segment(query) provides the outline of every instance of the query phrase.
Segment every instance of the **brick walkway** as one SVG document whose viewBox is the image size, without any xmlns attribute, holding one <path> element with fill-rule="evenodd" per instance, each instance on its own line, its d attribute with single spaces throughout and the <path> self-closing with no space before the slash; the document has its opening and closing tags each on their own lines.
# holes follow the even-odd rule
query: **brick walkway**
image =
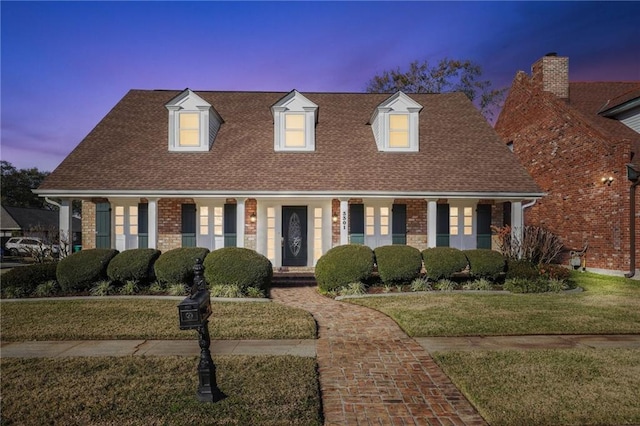
<svg viewBox="0 0 640 426">
<path fill-rule="evenodd" d="M 309 311 L 314 317 L 319 327 L 319 338 L 316 346 L 325 425 L 487 425 L 482 418 L 442 371 L 424 349 L 402 331 L 393 320 L 381 313 L 367 308 L 336 301 L 319 295 L 314 287 L 283 287 L 271 289 L 271 296 L 275 301 Z"/>
</svg>

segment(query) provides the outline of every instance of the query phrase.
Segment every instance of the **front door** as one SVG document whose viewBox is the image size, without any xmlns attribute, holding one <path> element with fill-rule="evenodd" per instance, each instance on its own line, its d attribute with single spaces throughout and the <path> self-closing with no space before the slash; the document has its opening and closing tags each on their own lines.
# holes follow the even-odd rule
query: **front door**
<svg viewBox="0 0 640 426">
<path fill-rule="evenodd" d="M 290 207 L 282 206 L 282 228 L 283 232 L 282 249 L 282 266 L 307 266 L 307 206 L 298 206 Z"/>
</svg>

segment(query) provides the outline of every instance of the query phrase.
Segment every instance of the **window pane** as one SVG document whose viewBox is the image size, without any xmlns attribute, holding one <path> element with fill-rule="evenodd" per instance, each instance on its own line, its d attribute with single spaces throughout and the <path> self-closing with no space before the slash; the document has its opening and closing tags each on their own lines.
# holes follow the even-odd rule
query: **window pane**
<svg viewBox="0 0 640 426">
<path fill-rule="evenodd" d="M 294 130 L 287 130 L 285 133 L 285 147 L 305 147 L 305 142 L 304 131 Z"/>
<path fill-rule="evenodd" d="M 390 134 L 389 146 L 392 147 L 409 147 L 408 132 L 405 131 L 401 132 L 395 132 L 391 131 Z"/>
<path fill-rule="evenodd" d="M 408 130 L 408 115 L 404 114 L 392 114 L 389 116 L 390 120 L 390 129 L 393 130 Z"/>
<path fill-rule="evenodd" d="M 451 226 L 450 229 L 450 234 L 453 235 L 458 235 L 458 227 L 456 226 Z"/>
<path fill-rule="evenodd" d="M 199 113 L 181 113 L 179 117 L 179 146 L 199 146 Z"/>
<path fill-rule="evenodd" d="M 199 129 L 199 113 L 180 113 L 180 129 Z"/>
<path fill-rule="evenodd" d="M 199 130 L 184 129 L 180 129 L 180 146 L 199 146 Z"/>
<path fill-rule="evenodd" d="M 285 117 L 285 126 L 286 130 L 304 130 L 304 120 L 305 116 L 302 114 L 286 114 Z"/>
</svg>

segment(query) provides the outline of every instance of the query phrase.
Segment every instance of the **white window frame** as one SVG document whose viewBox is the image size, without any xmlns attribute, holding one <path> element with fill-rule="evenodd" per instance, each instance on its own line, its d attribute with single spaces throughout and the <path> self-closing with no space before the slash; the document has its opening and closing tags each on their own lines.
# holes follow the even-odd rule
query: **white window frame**
<svg viewBox="0 0 640 426">
<path fill-rule="evenodd" d="M 414 101 L 407 95 L 400 91 L 393 95 L 378 106 L 371 117 L 370 121 L 375 140 L 379 151 L 394 152 L 419 152 L 419 114 L 423 107 Z M 391 116 L 396 115 L 406 115 L 408 118 L 408 144 L 405 146 L 392 146 L 390 141 L 393 130 L 391 127 Z"/>
<path fill-rule="evenodd" d="M 201 152 L 209 150 L 218 131 L 222 123 L 222 119 L 209 103 L 205 101 L 191 90 L 187 89 L 164 106 L 168 109 L 168 147 L 169 151 L 178 152 Z M 182 145 L 180 139 L 180 118 L 182 114 L 198 114 L 198 145 Z"/>
<path fill-rule="evenodd" d="M 272 112 L 274 119 L 274 150 L 278 152 L 304 152 L 315 151 L 315 125 L 317 121 L 317 116 L 318 106 L 298 92 L 295 89 L 271 107 Z M 286 142 L 287 127 L 286 126 L 286 117 L 289 115 L 304 115 L 304 128 L 301 129 L 304 135 L 304 146 L 288 146 Z"/>
</svg>

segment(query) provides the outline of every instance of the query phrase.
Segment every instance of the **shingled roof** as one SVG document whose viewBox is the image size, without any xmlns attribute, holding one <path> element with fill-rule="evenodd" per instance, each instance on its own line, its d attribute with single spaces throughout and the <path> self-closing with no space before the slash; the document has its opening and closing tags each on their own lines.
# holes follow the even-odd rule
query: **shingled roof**
<svg viewBox="0 0 640 426">
<path fill-rule="evenodd" d="M 168 148 L 168 117 L 165 105 L 182 91 L 154 91 L 132 90 L 119 102 L 43 183 L 38 190 L 42 194 L 84 194 L 129 191 L 145 193 L 172 191 L 220 193 L 240 192 L 273 193 L 359 193 L 392 192 L 416 194 L 431 193 L 541 194 L 540 189 L 464 94 L 413 94 L 409 96 L 424 107 L 420 114 L 420 140 L 418 153 L 379 152 L 368 121 L 376 107 L 391 95 L 385 94 L 346 93 L 303 93 L 307 98 L 319 106 L 315 152 L 274 152 L 273 119 L 269 108 L 286 94 L 281 92 L 223 92 L 195 91 L 199 96 L 212 105 L 224 121 L 209 152 L 170 152 Z"/>
</svg>

